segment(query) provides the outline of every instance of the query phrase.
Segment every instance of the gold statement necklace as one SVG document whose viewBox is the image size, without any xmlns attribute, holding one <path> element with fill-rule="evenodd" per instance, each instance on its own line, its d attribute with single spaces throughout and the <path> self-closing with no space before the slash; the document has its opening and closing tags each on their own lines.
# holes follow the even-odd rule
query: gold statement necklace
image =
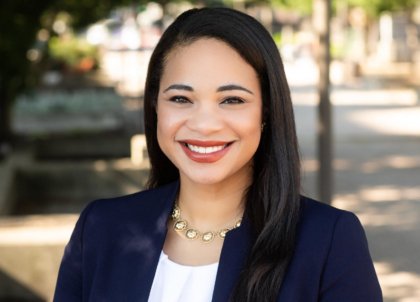
<svg viewBox="0 0 420 302">
<path fill-rule="evenodd" d="M 185 237 L 189 240 L 194 240 L 200 237 L 204 243 L 208 243 L 212 241 L 217 236 L 221 239 L 225 239 L 226 233 L 231 230 L 240 226 L 242 221 L 242 217 L 236 220 L 233 227 L 223 228 L 217 232 L 211 231 L 207 231 L 202 233 L 198 231 L 198 229 L 192 227 L 188 227 L 188 223 L 185 219 L 181 218 L 181 211 L 178 205 L 179 191 L 178 191 L 176 196 L 174 205 L 171 216 L 173 220 L 175 220 L 173 227 L 176 232 L 185 231 Z"/>
</svg>

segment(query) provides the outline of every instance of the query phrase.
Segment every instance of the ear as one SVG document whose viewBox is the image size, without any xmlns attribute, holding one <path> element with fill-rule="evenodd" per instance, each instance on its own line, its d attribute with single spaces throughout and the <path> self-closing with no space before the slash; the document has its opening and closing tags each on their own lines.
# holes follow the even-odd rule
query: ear
<svg viewBox="0 0 420 302">
<path fill-rule="evenodd" d="M 263 122 L 267 123 L 269 116 L 269 109 L 267 107 L 263 107 L 262 114 L 262 123 L 265 123 Z"/>
</svg>

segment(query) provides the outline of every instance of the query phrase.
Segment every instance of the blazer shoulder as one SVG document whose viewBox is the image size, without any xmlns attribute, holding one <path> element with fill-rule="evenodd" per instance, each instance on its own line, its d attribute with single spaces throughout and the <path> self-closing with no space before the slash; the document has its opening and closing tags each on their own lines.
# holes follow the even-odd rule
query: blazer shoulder
<svg viewBox="0 0 420 302">
<path fill-rule="evenodd" d="M 129 210 L 131 206 L 137 206 L 145 207 L 145 209 L 152 208 L 164 203 L 166 197 L 170 196 L 179 181 L 177 181 L 165 185 L 150 189 L 145 190 L 130 194 L 116 197 L 99 199 L 94 201 L 96 205 L 95 206 L 95 210 L 103 209 L 104 210 L 120 210 L 124 209 Z"/>
<path fill-rule="evenodd" d="M 365 302 L 381 302 L 381 292 L 370 255 L 366 236 L 360 221 L 354 213 L 336 208 L 301 195 L 301 208 L 297 234 L 297 239 L 294 253 L 284 285 L 285 288 L 292 287 L 296 283 L 300 289 L 304 287 L 307 291 L 294 290 L 294 298 L 285 300 L 303 301 L 311 300 L 317 297 L 316 301 L 323 302 L 333 302 L 337 301 L 344 302 L 356 301 Z M 287 295 L 284 289 L 283 295 Z"/>
<path fill-rule="evenodd" d="M 298 226 L 298 240 L 297 245 L 303 247 L 311 249 L 318 252 L 318 255 L 327 255 L 332 243 L 334 233 L 343 232 L 343 240 L 352 236 L 352 234 L 364 235 L 364 230 L 358 218 L 354 213 L 334 207 L 304 196 L 301 196 L 301 205 L 300 218 Z"/>
<path fill-rule="evenodd" d="M 131 194 L 110 198 L 98 199 L 91 202 L 85 208 L 90 208 L 89 217 L 86 217 L 87 223 L 88 226 L 100 224 L 101 225 L 110 225 L 114 223 L 118 224 L 122 221 L 138 220 L 147 221 L 151 221 L 151 219 L 157 219 L 161 216 L 163 211 L 170 205 L 172 200 L 175 195 L 179 181 L 177 181 L 151 189 L 149 189 Z"/>
<path fill-rule="evenodd" d="M 305 196 L 301 196 L 300 204 L 301 206 L 301 213 L 300 217 L 301 221 L 301 224 L 309 225 L 318 224 L 316 225 L 334 226 L 338 219 L 348 219 L 352 220 L 356 219 L 358 220 L 357 216 L 353 213 L 348 211 L 336 208 L 332 206 L 315 200 Z"/>
</svg>

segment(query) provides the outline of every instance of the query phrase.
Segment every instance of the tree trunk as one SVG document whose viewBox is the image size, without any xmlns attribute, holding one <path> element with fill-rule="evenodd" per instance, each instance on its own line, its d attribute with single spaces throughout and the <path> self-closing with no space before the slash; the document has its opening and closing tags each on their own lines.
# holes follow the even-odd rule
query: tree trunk
<svg viewBox="0 0 420 302">
<path fill-rule="evenodd" d="M 318 114 L 318 125 L 317 129 L 318 135 L 318 153 L 319 165 L 318 180 L 319 200 L 327 204 L 332 204 L 333 181 L 332 172 L 333 174 L 332 163 L 332 124 L 330 96 L 329 92 L 330 84 L 330 75 L 329 71 L 330 63 L 330 30 L 331 4 L 331 0 L 314 0 L 314 9 L 313 13 L 314 23 L 314 27 L 317 32 L 319 39 L 318 62 L 320 72 L 319 75 L 318 93 L 319 97 Z"/>
</svg>

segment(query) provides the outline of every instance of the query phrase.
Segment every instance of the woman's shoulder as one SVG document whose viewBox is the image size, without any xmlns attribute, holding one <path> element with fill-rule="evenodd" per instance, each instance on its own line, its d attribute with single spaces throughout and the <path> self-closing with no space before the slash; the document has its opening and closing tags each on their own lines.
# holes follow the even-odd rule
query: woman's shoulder
<svg viewBox="0 0 420 302">
<path fill-rule="evenodd" d="M 310 257 L 314 257 L 319 260 L 323 259 L 325 260 L 327 256 L 331 257 L 333 251 L 337 249 L 341 250 L 341 257 L 347 254 L 356 259 L 356 255 L 360 255 L 360 253 L 365 253 L 364 257 L 369 254 L 366 234 L 360 221 L 354 213 L 333 207 L 333 206 L 322 203 L 307 197 L 301 196 L 301 212 L 297 236 L 297 252 L 306 255 L 311 254 Z"/>
<path fill-rule="evenodd" d="M 149 221 L 156 219 L 162 215 L 162 211 L 171 203 L 171 198 L 175 196 L 178 181 L 154 188 L 145 190 L 131 194 L 116 197 L 99 199 L 92 201 L 86 206 L 82 212 L 81 217 L 84 216 L 91 221 L 97 223 L 102 222 L 109 223 L 114 222 L 116 223 L 130 219 L 134 219 L 139 220 L 143 219 Z"/>
<path fill-rule="evenodd" d="M 298 226 L 297 240 L 297 246 L 306 249 L 311 250 L 311 253 L 327 255 L 333 245 L 340 245 L 345 242 L 354 248 L 360 247 L 367 248 L 367 241 L 365 233 L 361 223 L 357 216 L 353 213 L 345 210 L 339 209 L 304 196 L 301 196 L 301 205 L 300 218 Z"/>
<path fill-rule="evenodd" d="M 357 216 L 353 213 L 345 210 L 339 209 L 335 207 L 315 200 L 305 196 L 301 196 L 300 203 L 300 228 L 313 228 L 315 227 L 314 231 L 318 230 L 321 231 L 331 230 L 335 228 L 338 222 L 340 223 L 344 221 L 348 224 L 350 228 L 361 224 Z"/>
<path fill-rule="evenodd" d="M 172 183 L 168 184 L 154 188 L 144 190 L 134 193 L 116 197 L 99 199 L 92 202 L 96 202 L 95 207 L 100 207 L 106 209 L 122 209 L 126 207 L 136 206 L 140 206 L 148 208 L 158 206 L 164 202 L 166 197 L 171 194 L 174 188 L 175 182 Z"/>
<path fill-rule="evenodd" d="M 301 196 L 301 213 L 298 231 L 296 247 L 293 264 L 293 270 L 301 271 L 303 276 L 313 283 L 318 278 L 320 301 L 343 301 L 343 288 L 358 289 L 354 292 L 346 292 L 348 302 L 356 293 L 358 301 L 382 301 L 381 291 L 370 254 L 366 235 L 362 225 L 358 218 L 354 213 L 336 208 L 332 206 Z"/>
</svg>

